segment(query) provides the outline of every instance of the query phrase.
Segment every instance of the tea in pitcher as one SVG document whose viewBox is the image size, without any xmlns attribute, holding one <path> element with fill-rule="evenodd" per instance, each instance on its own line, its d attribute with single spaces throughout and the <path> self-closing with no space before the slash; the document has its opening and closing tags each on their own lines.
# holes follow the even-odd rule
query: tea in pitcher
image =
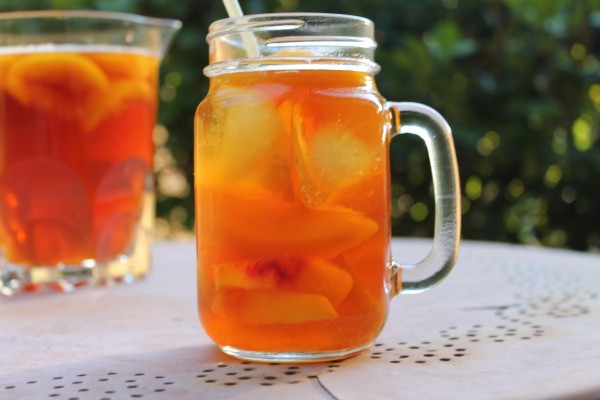
<svg viewBox="0 0 600 400">
<path fill-rule="evenodd" d="M 55 45 L 50 47 L 40 45 L 32 49 L 28 47 L 1 48 L 0 59 L 0 253 L 7 264 L 16 264 L 32 268 L 40 266 L 56 268 L 88 262 L 99 263 L 118 262 L 119 256 L 128 255 L 136 240 L 143 240 L 151 226 L 154 206 L 152 183 L 153 150 L 152 133 L 155 124 L 158 58 L 146 51 L 112 46 L 85 47 Z M 34 282 L 28 289 L 36 289 Z"/>
</svg>

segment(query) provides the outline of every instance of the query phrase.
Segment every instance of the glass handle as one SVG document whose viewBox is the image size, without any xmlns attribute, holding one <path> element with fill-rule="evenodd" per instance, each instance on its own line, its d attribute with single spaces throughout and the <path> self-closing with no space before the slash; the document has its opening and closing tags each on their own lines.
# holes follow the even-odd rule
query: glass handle
<svg viewBox="0 0 600 400">
<path fill-rule="evenodd" d="M 424 140 L 428 152 L 432 173 L 435 203 L 435 220 L 433 244 L 429 254 L 422 260 L 414 264 L 402 264 L 394 262 L 392 268 L 392 291 L 393 295 L 400 293 L 418 293 L 433 287 L 444 279 L 452 269 L 457 259 L 460 237 L 461 218 L 460 203 L 460 188 L 457 161 L 450 127 L 444 118 L 435 110 L 422 104 L 406 102 L 388 102 L 387 107 L 391 114 L 392 132 L 392 137 L 403 134 L 409 134 L 418 136 Z"/>
</svg>

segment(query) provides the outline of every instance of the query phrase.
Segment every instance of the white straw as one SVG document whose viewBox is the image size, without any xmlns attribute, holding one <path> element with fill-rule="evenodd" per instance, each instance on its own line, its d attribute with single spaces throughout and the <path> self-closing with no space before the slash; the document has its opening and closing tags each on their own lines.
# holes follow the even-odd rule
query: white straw
<svg viewBox="0 0 600 400">
<path fill-rule="evenodd" d="M 255 36 L 250 32 L 242 32 L 241 36 L 244 46 L 249 57 L 259 57 L 258 45 Z M 230 18 L 234 18 L 243 16 L 243 13 L 241 9 L 240 5 L 237 0 L 223 0 L 223 3 Z"/>
</svg>

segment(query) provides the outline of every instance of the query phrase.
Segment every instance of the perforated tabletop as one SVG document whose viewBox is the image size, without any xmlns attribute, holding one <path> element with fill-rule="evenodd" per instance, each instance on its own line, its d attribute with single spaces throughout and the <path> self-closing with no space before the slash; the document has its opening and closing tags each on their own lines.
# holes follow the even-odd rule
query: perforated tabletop
<svg viewBox="0 0 600 400">
<path fill-rule="evenodd" d="M 196 313 L 194 243 L 157 243 L 154 248 L 154 272 L 144 282 L 98 289 L 87 289 L 68 294 L 49 294 L 0 299 L 0 399 L 116 399 L 135 398 L 158 399 L 441 399 L 600 399 L 600 256 L 566 251 L 465 241 L 455 271 L 439 286 L 424 294 L 399 296 L 393 300 L 387 324 L 374 347 L 357 357 L 340 362 L 313 364 L 265 364 L 237 361 L 219 353 L 201 329 Z M 404 262 L 416 261 L 428 251 L 429 241 L 393 239 L 395 257 Z"/>
</svg>

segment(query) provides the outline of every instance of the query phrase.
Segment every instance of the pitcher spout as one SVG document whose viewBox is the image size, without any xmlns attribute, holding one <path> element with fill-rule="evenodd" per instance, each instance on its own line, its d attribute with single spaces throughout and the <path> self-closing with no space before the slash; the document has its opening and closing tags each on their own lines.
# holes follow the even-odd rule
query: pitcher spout
<svg viewBox="0 0 600 400">
<path fill-rule="evenodd" d="M 18 46 L 52 46 L 61 45 L 84 46 L 122 46 L 128 48 L 135 48 L 152 54 L 161 61 L 173 38 L 182 25 L 180 20 L 148 17 L 132 14 L 114 12 L 94 11 L 70 11 L 48 10 L 46 11 L 29 11 L 0 13 L 0 47 L 11 47 L 11 52 Z"/>
</svg>

